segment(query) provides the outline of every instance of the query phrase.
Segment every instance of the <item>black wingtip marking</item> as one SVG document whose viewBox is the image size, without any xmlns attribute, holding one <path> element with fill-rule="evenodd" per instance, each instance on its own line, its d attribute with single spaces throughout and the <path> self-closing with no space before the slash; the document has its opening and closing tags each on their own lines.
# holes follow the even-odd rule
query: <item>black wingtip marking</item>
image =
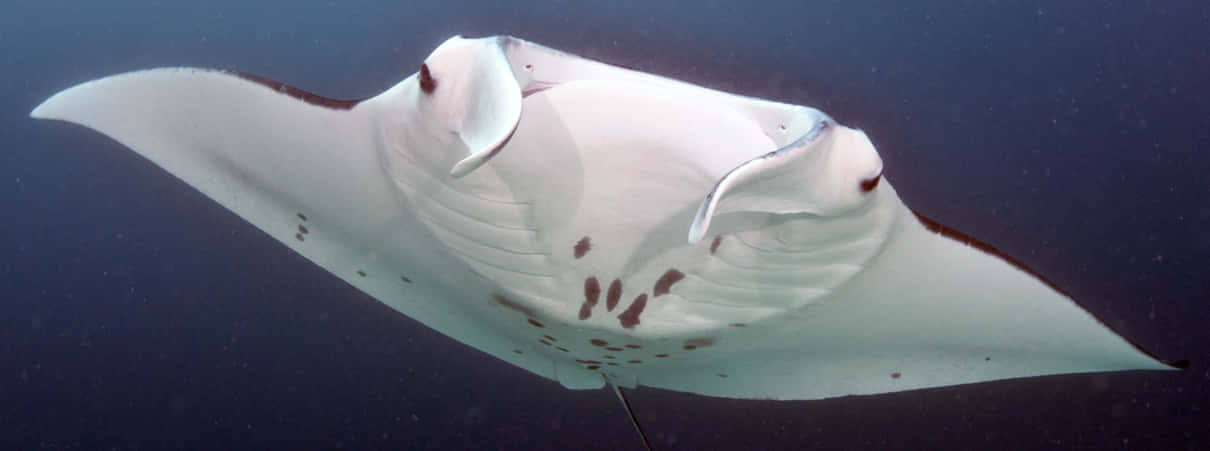
<svg viewBox="0 0 1210 451">
<path fill-rule="evenodd" d="M 969 235 L 946 226 L 913 210 L 912 212 L 925 228 L 944 237 L 960 242 L 1002 260 L 1034 278 L 1056 292 L 1067 298 L 1090 315 L 1103 327 L 1110 330 L 1131 345 L 1138 351 L 1160 362 L 1178 369 L 1182 369 L 1179 364 L 1183 362 L 1188 366 L 1188 360 L 1169 362 L 1163 360 L 1134 341 L 1126 337 L 1095 315 L 1083 304 L 1053 282 L 1015 258 L 987 243 L 974 238 Z"/>
<path fill-rule="evenodd" d="M 345 100 L 327 98 L 280 82 L 256 75 L 248 73 L 236 71 L 224 71 L 242 79 L 262 85 L 273 90 L 309 104 L 337 110 L 347 110 L 351 109 L 365 99 Z M 306 220 L 305 216 L 299 213 L 300 219 Z"/>
</svg>

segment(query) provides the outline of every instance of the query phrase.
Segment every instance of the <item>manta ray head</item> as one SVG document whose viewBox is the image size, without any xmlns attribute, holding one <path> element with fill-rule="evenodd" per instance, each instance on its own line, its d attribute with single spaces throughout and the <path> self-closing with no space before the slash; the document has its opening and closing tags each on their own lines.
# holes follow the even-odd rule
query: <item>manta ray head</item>
<svg viewBox="0 0 1210 451">
<path fill-rule="evenodd" d="M 445 41 L 424 60 L 416 74 L 407 81 L 414 84 L 417 118 L 436 136 L 452 133 L 457 136 L 465 147 L 466 154 L 450 170 L 450 176 L 461 177 L 487 162 L 509 139 L 515 131 L 522 112 L 522 92 L 499 38 L 467 39 L 457 35 Z"/>
</svg>

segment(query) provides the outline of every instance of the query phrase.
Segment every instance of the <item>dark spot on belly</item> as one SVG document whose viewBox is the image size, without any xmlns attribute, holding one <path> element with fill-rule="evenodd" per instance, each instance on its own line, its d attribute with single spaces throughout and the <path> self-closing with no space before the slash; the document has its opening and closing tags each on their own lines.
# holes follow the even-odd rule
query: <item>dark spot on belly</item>
<svg viewBox="0 0 1210 451">
<path fill-rule="evenodd" d="M 522 351 L 518 349 L 514 349 L 513 352 L 517 354 L 523 354 L 523 351 Z"/>
<path fill-rule="evenodd" d="M 602 347 L 607 346 L 608 342 L 605 341 L 600 339 L 591 339 L 590 342 L 593 346 Z"/>
<path fill-rule="evenodd" d="M 711 255 L 715 254 L 722 241 L 722 236 L 715 236 L 715 237 L 712 242 L 710 247 L 710 251 Z"/>
<path fill-rule="evenodd" d="M 653 297 L 657 297 L 669 293 L 671 286 L 684 278 L 684 274 L 678 270 L 674 269 L 668 269 L 656 282 L 653 289 Z"/>
<path fill-rule="evenodd" d="M 308 228 L 301 224 L 299 224 L 298 227 L 299 232 L 303 234 L 308 234 L 309 232 Z"/>
<path fill-rule="evenodd" d="M 301 233 L 296 233 L 295 238 L 299 241 L 305 241 L 305 239 Z"/>
<path fill-rule="evenodd" d="M 358 274 L 362 277 L 366 277 L 367 274 L 363 271 L 362 270 L 358 270 L 357 273 Z"/>
<path fill-rule="evenodd" d="M 700 347 L 707 347 L 713 345 L 716 341 L 712 338 L 693 338 L 695 339 L 690 339 L 685 342 L 686 348 L 687 350 L 689 345 L 695 348 Z"/>
<path fill-rule="evenodd" d="M 634 344 L 626 344 L 625 346 L 626 348 L 635 349 L 640 349 L 641 347 L 640 345 Z"/>
<path fill-rule="evenodd" d="M 630 360 L 626 363 L 635 364 L 640 364 L 643 362 L 640 360 Z"/>
<path fill-rule="evenodd" d="M 600 366 L 594 365 L 588 365 L 590 366 L 586 366 L 586 369 L 592 370 L 596 370 L 600 368 Z"/>
<path fill-rule="evenodd" d="M 615 362 L 606 362 L 606 365 L 613 366 L 618 366 L 619 364 Z"/>
<path fill-rule="evenodd" d="M 541 323 L 531 318 L 527 318 L 528 323 L 529 323 L 534 326 L 540 328 L 544 328 L 545 326 Z"/>
<path fill-rule="evenodd" d="M 606 347 L 605 349 L 612 351 L 624 351 L 624 349 L 619 347 Z"/>
<path fill-rule="evenodd" d="M 544 339 L 538 339 L 539 342 L 545 345 L 550 346 L 551 344 L 550 342 Z"/>
<path fill-rule="evenodd" d="M 684 345 L 683 348 L 685 350 L 693 350 L 697 349 L 697 346 L 693 345 Z"/>
<path fill-rule="evenodd" d="M 561 347 L 556 346 L 556 349 L 563 352 L 570 352 L 568 349 Z"/>
<path fill-rule="evenodd" d="M 990 357 L 985 357 L 985 361 L 990 361 Z"/>
<path fill-rule="evenodd" d="M 602 362 L 594 360 L 586 360 L 581 363 L 590 364 L 596 364 L 598 365 L 602 363 Z"/>
<path fill-rule="evenodd" d="M 608 359 L 616 359 L 616 357 L 611 355 L 604 355 L 603 358 Z"/>
<path fill-rule="evenodd" d="M 890 374 L 893 379 L 897 379 L 901 377 L 901 373 L 897 372 L 894 372 Z"/>
<path fill-rule="evenodd" d="M 527 316 L 537 316 L 534 311 L 499 294 L 494 294 L 493 297 L 494 302 L 506 308 L 523 314 Z"/>
<path fill-rule="evenodd" d="M 412 283 L 412 280 L 405 276 L 400 276 L 400 279 L 404 282 L 410 284 Z"/>
<path fill-rule="evenodd" d="M 584 236 L 574 245 L 573 250 L 573 254 L 575 259 L 579 259 L 588 253 L 591 249 L 591 242 L 590 237 Z"/>
<path fill-rule="evenodd" d="M 544 338 L 552 342 L 556 342 L 559 341 L 555 338 L 549 335 L 543 335 Z"/>
<path fill-rule="evenodd" d="M 867 193 L 871 191 L 876 188 L 880 181 L 882 175 L 880 172 L 878 175 L 871 179 L 860 181 L 860 188 L 863 193 Z"/>
<path fill-rule="evenodd" d="M 721 378 L 727 378 L 728 376 L 729 375 L 725 374 L 720 373 L 716 375 Z"/>
<path fill-rule="evenodd" d="M 598 280 L 594 277 L 590 277 L 585 280 L 584 291 L 585 300 L 580 309 L 578 318 L 581 320 L 585 320 L 589 318 L 592 310 L 598 302 L 600 296 L 601 290 Z"/>
<path fill-rule="evenodd" d="M 655 357 L 658 358 L 665 358 L 669 357 L 669 354 L 656 354 Z"/>
<path fill-rule="evenodd" d="M 574 360 L 578 363 L 585 364 L 589 363 L 589 361 L 580 359 L 578 359 Z"/>
<path fill-rule="evenodd" d="M 614 279 L 609 286 L 607 294 L 606 303 L 607 311 L 613 311 L 617 305 L 621 297 L 622 291 L 622 284 L 619 279 Z"/>
<path fill-rule="evenodd" d="M 301 213 L 297 213 L 297 217 L 303 221 L 307 221 L 308 220 L 307 216 Z"/>
<path fill-rule="evenodd" d="M 731 323 L 733 324 L 729 324 L 733 327 L 742 328 L 742 327 L 746 327 L 746 324 L 744 323 Z"/>
<path fill-rule="evenodd" d="M 627 329 L 631 329 L 640 323 L 640 316 L 644 309 L 647 302 L 647 296 L 645 293 L 639 295 L 625 311 L 618 316 L 621 326 Z"/>
</svg>

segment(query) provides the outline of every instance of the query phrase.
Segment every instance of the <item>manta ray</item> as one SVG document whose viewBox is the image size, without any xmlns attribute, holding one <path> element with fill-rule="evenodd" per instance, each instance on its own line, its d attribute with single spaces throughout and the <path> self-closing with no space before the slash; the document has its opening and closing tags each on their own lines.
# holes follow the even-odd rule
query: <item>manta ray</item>
<svg viewBox="0 0 1210 451">
<path fill-rule="evenodd" d="M 31 117 L 77 123 L 105 134 L 161 167 L 299 254 L 392 308 L 466 345 L 574 390 L 612 386 L 625 403 L 622 389 L 640 385 L 717 397 L 798 400 L 881 393 L 1052 374 L 1175 368 L 1114 332 L 1052 283 L 997 249 L 910 210 L 892 187 L 871 138 L 814 108 L 742 96 L 594 61 L 506 35 L 472 40 L 458 35 L 444 42 L 423 61 L 417 72 L 374 98 L 334 100 L 247 73 L 189 68 L 154 69 L 105 77 L 58 92 L 32 111 Z"/>
</svg>

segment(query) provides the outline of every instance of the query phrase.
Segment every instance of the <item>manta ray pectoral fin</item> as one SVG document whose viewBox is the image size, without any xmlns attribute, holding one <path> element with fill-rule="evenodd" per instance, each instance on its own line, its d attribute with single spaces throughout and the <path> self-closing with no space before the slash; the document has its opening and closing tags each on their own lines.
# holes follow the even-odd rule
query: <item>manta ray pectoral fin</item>
<svg viewBox="0 0 1210 451">
<path fill-rule="evenodd" d="M 688 234 L 690 245 L 699 242 L 708 232 L 713 216 L 729 212 L 760 212 L 774 214 L 801 214 L 832 215 L 851 210 L 861 204 L 869 192 L 876 188 L 882 172 L 882 161 L 864 132 L 841 126 L 825 116 L 818 119 L 801 137 L 781 148 L 744 162 L 723 176 L 700 204 Z"/>
<path fill-rule="evenodd" d="M 469 39 L 454 37 L 439 46 L 426 60 L 419 77 L 425 96 L 424 101 L 434 103 L 427 111 L 440 115 L 450 129 L 456 133 L 469 151 L 469 155 L 454 164 L 450 171 L 452 177 L 461 178 L 486 163 L 504 146 L 516 131 L 522 112 L 522 91 L 500 40 L 496 38 Z"/>
</svg>

